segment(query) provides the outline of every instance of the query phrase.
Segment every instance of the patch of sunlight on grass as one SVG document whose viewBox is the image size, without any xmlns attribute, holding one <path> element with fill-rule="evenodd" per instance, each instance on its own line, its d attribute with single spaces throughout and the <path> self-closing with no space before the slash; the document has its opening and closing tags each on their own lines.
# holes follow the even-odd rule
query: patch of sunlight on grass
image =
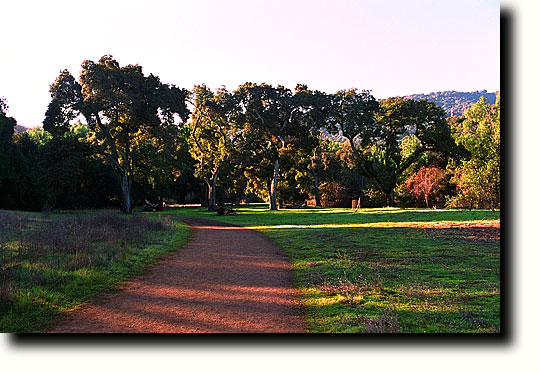
<svg viewBox="0 0 540 373">
<path fill-rule="evenodd" d="M 339 304 L 343 302 L 342 296 L 340 295 L 334 295 L 336 296 L 328 297 L 309 298 L 305 303 L 306 306 L 325 306 Z"/>
<path fill-rule="evenodd" d="M 396 309 L 394 310 L 400 311 L 423 312 L 427 311 L 432 312 L 457 312 L 460 308 L 455 304 L 446 304 L 438 302 L 430 302 L 426 301 L 421 303 L 416 304 L 395 302 L 392 303 L 392 307 Z"/>
<path fill-rule="evenodd" d="M 257 230 L 276 229 L 315 229 L 338 228 L 434 228 L 451 225 L 456 222 L 448 221 L 442 221 L 434 222 L 426 221 L 424 222 L 416 221 L 414 222 L 386 222 L 364 223 L 333 224 L 311 224 L 283 225 L 261 226 L 250 226 L 249 228 Z M 481 223 L 485 224 L 490 223 L 496 224 L 500 220 L 468 220 L 466 221 L 461 221 L 462 224 L 477 224 Z"/>
</svg>

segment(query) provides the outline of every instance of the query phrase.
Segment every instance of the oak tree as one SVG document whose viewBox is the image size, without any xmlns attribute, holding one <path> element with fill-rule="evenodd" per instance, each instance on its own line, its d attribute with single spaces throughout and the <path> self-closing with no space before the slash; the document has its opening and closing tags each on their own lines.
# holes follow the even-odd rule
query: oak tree
<svg viewBox="0 0 540 373">
<path fill-rule="evenodd" d="M 277 185 L 279 176 L 280 164 L 286 153 L 304 146 L 310 142 L 310 131 L 322 125 L 324 118 L 322 106 L 317 104 L 322 94 L 308 90 L 305 85 L 297 85 L 294 92 L 282 86 L 273 87 L 267 84 L 260 84 L 246 83 L 235 90 L 246 126 L 246 130 L 254 134 L 256 140 L 250 144 L 251 159 L 250 166 L 246 168 L 246 175 L 255 183 L 265 183 L 269 202 L 269 207 L 272 211 L 277 209 Z"/>
<path fill-rule="evenodd" d="M 241 121 L 237 121 L 238 113 L 238 104 L 234 95 L 223 87 L 214 92 L 204 85 L 194 86 L 192 102 L 194 106 L 192 121 L 191 137 L 193 144 L 191 151 L 193 157 L 198 160 L 199 164 L 196 175 L 205 181 L 208 192 L 208 211 L 216 211 L 216 186 L 218 178 L 223 171 L 240 162 L 241 152 L 251 142 L 251 137 L 243 130 Z"/>
<path fill-rule="evenodd" d="M 89 139 L 98 153 L 105 157 L 114 170 L 121 192 L 122 212 L 127 213 L 132 211 L 131 189 L 133 181 L 134 161 L 133 153 L 138 140 L 155 137 L 157 133 L 171 127 L 177 126 L 187 120 L 189 113 L 185 102 L 188 92 L 173 85 L 162 83 L 158 77 L 152 74 L 145 76 L 142 71 L 142 67 L 138 65 L 129 65 L 122 67 L 111 55 L 105 55 L 96 62 L 87 60 L 82 63 L 82 69 L 78 83 L 67 70 L 62 71 L 56 81 L 50 87 L 51 99 L 44 122 L 44 128 L 54 134 L 60 134 L 66 131 L 71 121 L 80 115 L 84 117 L 90 130 Z"/>
</svg>

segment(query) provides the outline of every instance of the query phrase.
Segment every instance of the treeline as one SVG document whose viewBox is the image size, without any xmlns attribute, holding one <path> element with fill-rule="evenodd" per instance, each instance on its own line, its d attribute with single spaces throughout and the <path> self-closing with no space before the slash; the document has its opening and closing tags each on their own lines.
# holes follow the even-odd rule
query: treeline
<svg viewBox="0 0 540 373">
<path fill-rule="evenodd" d="M 462 116 L 447 118 L 444 110 L 433 102 L 400 98 L 377 100 L 368 91 L 344 90 L 331 95 L 299 85 L 293 90 L 281 86 L 247 83 L 232 91 L 222 88 L 214 91 L 203 85 L 195 86 L 191 92 L 163 82 L 152 74 L 145 76 L 138 65 L 121 66 L 109 55 L 96 62 L 84 60 L 79 80 L 64 70 L 50 87 L 51 99 L 42 128 L 14 134 L 15 120 L 7 116 L 7 103 L 2 101 L 0 117 L 0 208 L 31 210 L 47 208 L 92 208 L 119 206 L 126 214 L 146 200 L 154 202 L 201 203 L 211 210 L 226 202 L 267 201 L 270 209 L 307 200 L 317 205 L 350 206 L 351 200 L 360 198 L 363 206 L 397 205 L 404 206 L 498 207 L 500 191 L 500 100 L 490 106 L 483 98 Z M 342 138 L 346 142 L 335 142 L 328 134 Z"/>
</svg>

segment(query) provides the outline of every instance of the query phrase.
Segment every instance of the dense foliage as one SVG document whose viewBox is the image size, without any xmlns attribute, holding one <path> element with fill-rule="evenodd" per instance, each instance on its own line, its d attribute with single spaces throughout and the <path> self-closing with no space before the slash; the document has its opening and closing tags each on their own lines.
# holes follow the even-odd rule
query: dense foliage
<svg viewBox="0 0 540 373">
<path fill-rule="evenodd" d="M 453 181 L 457 187 L 457 194 L 449 200 L 452 206 L 458 206 L 495 207 L 500 203 L 500 94 L 498 94 L 496 103 L 492 105 L 487 104 L 486 100 L 482 98 L 471 108 L 466 111 L 462 119 L 454 122 L 455 139 L 458 144 L 462 144 L 470 154 L 470 158 L 460 160 L 454 174 Z"/>
</svg>

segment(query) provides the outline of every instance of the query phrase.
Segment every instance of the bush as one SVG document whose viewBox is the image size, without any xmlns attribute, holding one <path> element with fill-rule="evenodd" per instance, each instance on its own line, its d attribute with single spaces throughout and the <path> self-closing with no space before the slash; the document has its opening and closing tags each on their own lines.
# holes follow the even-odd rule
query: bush
<svg viewBox="0 0 540 373">
<path fill-rule="evenodd" d="M 364 195 L 367 199 L 363 205 L 363 206 L 368 207 L 381 207 L 386 205 L 387 201 L 386 195 L 375 186 L 374 185 L 370 185 L 365 191 L 364 189 Z"/>
<path fill-rule="evenodd" d="M 425 204 L 425 207 L 430 207 L 430 201 L 432 204 L 444 202 L 444 194 L 447 184 L 445 171 L 436 167 L 422 167 L 420 170 L 408 178 L 405 184 L 407 188 L 415 199 L 418 205 Z"/>
<path fill-rule="evenodd" d="M 320 184 L 319 189 L 320 194 L 323 206 L 334 207 L 350 207 L 351 205 L 352 196 L 346 186 L 339 182 L 333 180 L 327 181 Z"/>
<path fill-rule="evenodd" d="M 405 182 L 403 182 L 396 187 L 395 192 L 395 201 L 398 207 L 404 208 L 412 206 L 414 202 L 414 199 L 410 191 L 407 187 Z"/>
</svg>

